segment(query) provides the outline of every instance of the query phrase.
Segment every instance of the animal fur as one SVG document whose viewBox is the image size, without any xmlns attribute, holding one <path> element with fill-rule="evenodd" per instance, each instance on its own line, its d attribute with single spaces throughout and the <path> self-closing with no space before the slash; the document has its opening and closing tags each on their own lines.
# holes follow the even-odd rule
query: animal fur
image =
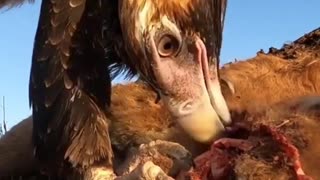
<svg viewBox="0 0 320 180">
<path fill-rule="evenodd" d="M 308 57 L 293 61 L 288 61 L 272 55 L 259 54 L 254 58 L 244 61 L 228 64 L 222 67 L 220 71 L 221 77 L 231 82 L 235 90 L 233 96 L 225 96 L 228 106 L 232 109 L 247 110 L 252 107 L 252 102 L 259 102 L 259 107 L 264 107 L 281 101 L 285 101 L 298 96 L 311 95 L 320 95 L 320 77 L 318 73 L 320 69 L 320 58 L 310 58 Z M 230 93 L 228 90 L 224 93 Z"/>
<path fill-rule="evenodd" d="M 212 179 L 246 179 L 250 180 L 277 179 L 285 180 L 290 179 L 305 179 L 309 177 L 316 179 L 320 178 L 320 173 L 317 165 L 320 161 L 320 146 L 316 143 L 320 136 L 319 127 L 320 129 L 320 122 L 319 118 L 320 112 L 320 96 L 315 97 L 302 97 L 276 105 L 273 105 L 265 109 L 248 112 L 243 116 L 233 116 L 235 123 L 241 123 L 240 129 L 229 134 L 229 138 L 235 138 L 222 141 L 227 145 L 213 146 L 210 150 L 195 159 L 196 168 L 188 174 L 194 179 L 202 179 L 209 176 L 216 177 Z M 232 145 L 231 140 L 242 142 L 239 144 Z"/>
<path fill-rule="evenodd" d="M 118 108 L 123 107 L 122 111 L 113 111 L 119 113 L 114 115 L 115 127 L 118 131 L 113 132 L 111 137 L 114 146 L 124 152 L 130 148 L 139 146 L 139 144 L 146 144 L 154 140 L 159 139 L 171 141 L 183 142 L 186 147 L 190 150 L 193 148 L 197 149 L 198 146 L 186 143 L 188 138 L 175 130 L 174 126 L 170 126 L 170 118 L 164 118 L 166 111 L 161 111 L 161 106 L 156 105 L 153 101 L 155 96 L 145 85 L 132 84 L 116 86 L 117 90 L 115 92 L 119 93 L 115 99 L 114 104 Z M 274 126 L 281 124 L 284 121 L 289 120 L 289 122 L 281 127 L 288 137 L 292 139 L 296 146 L 302 150 L 302 159 L 305 170 L 309 175 L 317 175 L 317 171 L 313 167 L 319 158 L 315 153 L 320 149 L 316 146 L 308 146 L 313 139 L 319 138 L 319 133 L 317 130 L 319 125 L 317 121 L 311 116 L 300 114 L 292 114 L 288 109 L 284 110 L 279 110 L 279 108 L 274 108 L 266 111 L 262 110 L 253 112 L 246 114 L 245 119 L 236 121 L 242 121 L 246 120 L 257 121 L 257 123 L 268 123 Z M 6 161 L 0 161 L 0 167 L 1 173 L 18 174 L 27 175 L 23 173 L 30 173 L 39 171 L 36 161 L 31 158 L 32 147 L 30 141 L 30 136 L 22 135 L 20 133 L 30 133 L 32 122 L 30 117 L 14 127 L 14 128 L 8 132 L 12 134 L 19 133 L 15 136 L 8 134 L 2 139 L 3 146 L 14 145 L 15 151 L 0 148 L 0 152 L 2 156 L 7 158 L 7 164 L 2 164 Z M 240 176 L 247 176 L 248 171 L 240 171 L 245 167 L 239 162 L 249 163 L 256 160 L 243 155 L 238 158 L 239 163 L 236 166 L 236 170 Z M 298 100 L 287 103 L 294 107 L 297 104 L 309 110 L 316 105 L 320 104 L 319 99 L 312 104 L 311 99 L 307 100 L 305 104 Z M 266 164 L 251 173 L 258 173 L 273 167 L 271 164 Z M 22 154 L 19 157 L 15 156 L 8 156 L 9 151 Z M 20 164 L 20 161 L 28 158 L 27 164 Z M 17 140 L 19 142 L 30 142 L 28 143 L 16 144 Z M 290 131 L 290 128 L 295 128 L 297 132 Z M 137 113 L 137 116 L 131 116 L 132 113 Z M 20 169 L 16 169 L 17 165 L 21 165 Z M 128 98 L 122 98 L 124 93 Z M 284 171 L 286 173 L 290 175 L 290 171 Z M 13 163 L 12 167 L 7 165 Z M 174 137 L 180 138 L 177 141 Z M 16 141 L 12 141 L 13 136 Z M 142 127 L 143 123 L 147 126 Z M 263 170 L 260 168 L 268 168 Z M 304 137 L 301 139 L 301 134 Z M 288 107 L 283 105 L 284 108 Z"/>
<path fill-rule="evenodd" d="M 31 144 L 32 122 L 31 117 L 27 117 L 29 118 L 24 119 L 19 123 L 11 128 L 5 135 L 1 137 L 0 146 L 0 160 L 1 158 L 0 173 L 1 175 L 18 174 L 22 174 L 22 175 L 26 174 L 31 173 L 35 170 L 37 166 L 34 158 Z M 16 161 L 18 163 L 11 164 Z M 13 151 L 13 149 L 17 150 L 19 151 Z"/>
<path fill-rule="evenodd" d="M 310 32 L 299 38 L 289 45 L 284 45 L 281 49 L 271 48 L 268 53 L 259 52 L 255 57 L 242 61 L 228 63 L 220 69 L 220 75 L 223 80 L 223 86 L 231 87 L 231 89 L 235 89 L 234 95 L 230 95 L 231 91 L 225 91 L 223 92 L 229 107 L 234 110 L 236 109 L 240 111 L 245 110 L 250 110 L 247 108 L 255 108 L 250 104 L 259 102 L 259 107 L 267 106 L 278 102 L 287 100 L 298 96 L 313 95 L 320 95 L 320 77 L 318 73 L 320 69 L 320 58 L 319 54 L 320 48 L 320 27 Z"/>
</svg>

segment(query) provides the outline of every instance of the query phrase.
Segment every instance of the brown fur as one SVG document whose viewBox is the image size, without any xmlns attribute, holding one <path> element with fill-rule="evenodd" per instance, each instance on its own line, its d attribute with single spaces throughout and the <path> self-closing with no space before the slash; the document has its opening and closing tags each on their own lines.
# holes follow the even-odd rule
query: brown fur
<svg viewBox="0 0 320 180">
<path fill-rule="evenodd" d="M 220 71 L 220 76 L 224 79 L 229 80 L 234 87 L 236 92 L 233 96 L 229 94 L 231 91 L 223 91 L 230 109 L 247 110 L 251 107 L 252 102 L 259 102 L 259 107 L 269 105 L 295 97 L 305 95 L 320 95 L 320 86 L 318 73 L 320 68 L 320 58 L 319 54 L 320 48 L 320 28 L 317 28 L 294 41 L 290 45 L 285 45 L 279 49 L 271 48 L 267 54 L 259 52 L 256 56 L 247 60 L 227 64 L 222 67 Z M 222 86 L 226 86 L 226 84 L 222 84 Z"/>
<path fill-rule="evenodd" d="M 316 59 L 308 57 L 294 61 L 289 61 L 270 55 L 259 54 L 259 55 L 246 61 L 242 61 L 225 65 L 220 71 L 221 77 L 231 81 L 235 89 L 234 95 L 232 96 L 224 94 L 228 105 L 232 109 L 238 109 L 239 111 L 246 110 L 249 108 L 254 108 L 251 102 L 259 102 L 259 108 L 274 104 L 281 101 L 285 101 L 292 98 L 305 95 L 320 95 L 320 77 L 318 73 L 320 69 L 320 58 Z"/>
<path fill-rule="evenodd" d="M 283 180 L 296 179 L 296 175 L 292 166 L 293 155 L 288 157 L 283 147 L 278 139 L 274 139 L 267 129 L 262 127 L 268 127 L 274 129 L 279 133 L 283 135 L 299 150 L 300 158 L 302 162 L 302 167 L 305 173 L 315 179 L 320 178 L 320 173 L 317 165 L 320 161 L 320 146 L 316 143 L 320 136 L 319 128 L 320 124 L 319 116 L 320 114 L 320 96 L 315 97 L 306 97 L 296 98 L 290 101 L 271 106 L 266 109 L 262 109 L 250 112 L 246 112 L 245 116 L 233 116 L 234 122 L 241 123 L 241 128 L 238 132 L 229 134 L 230 138 L 242 139 L 253 145 L 253 148 L 245 151 L 234 151 L 234 149 L 219 149 L 232 157 L 223 160 L 223 155 L 217 151 L 210 150 L 196 160 L 197 167 L 194 171 L 190 173 L 191 177 L 199 177 L 200 179 L 206 175 L 206 165 L 200 161 L 205 161 L 205 164 L 210 164 L 206 158 L 210 157 L 210 152 L 212 157 L 217 156 L 221 158 L 214 158 L 220 161 L 214 161 L 212 167 L 216 169 L 220 167 L 221 170 L 224 162 L 233 165 L 231 168 L 226 168 L 225 174 L 220 174 L 224 177 L 219 179 L 246 179 L 250 180 L 279 179 Z M 232 174 L 229 170 L 233 172 Z"/>
<path fill-rule="evenodd" d="M 124 152 L 131 147 L 158 139 L 180 142 L 190 150 L 199 150 L 195 142 L 189 143 L 193 141 L 185 135 L 175 126 L 174 122 L 166 110 L 162 108 L 161 104 L 158 105 L 154 103 L 156 95 L 146 86 L 132 83 L 128 85 L 119 85 L 114 87 L 113 103 L 114 111 L 110 111 L 113 115 L 113 124 L 111 132 L 111 138 L 114 146 L 120 151 Z M 320 124 L 312 117 L 301 114 L 293 114 L 287 109 L 287 105 L 283 105 L 281 110 L 277 108 L 259 112 L 257 111 L 247 114 L 241 121 L 253 120 L 259 123 L 270 124 L 273 126 L 279 125 L 284 121 L 289 119 L 291 121 L 280 128 L 293 142 L 296 146 L 302 150 L 302 160 L 307 173 L 318 177 L 317 170 L 312 167 L 320 160 L 317 154 L 320 148 L 316 144 L 313 146 L 308 146 L 311 142 L 315 142 L 320 136 L 318 129 Z M 236 170 L 240 176 L 246 176 L 247 172 L 250 176 L 264 173 L 269 169 L 271 174 L 273 167 L 272 162 L 265 162 L 252 157 L 252 154 L 245 154 L 237 159 Z M 23 121 L 10 131 L 11 134 L 18 133 L 18 137 L 25 139 L 29 137 L 21 133 L 28 133 L 31 129 L 31 118 Z M 16 151 L 22 149 L 24 154 L 27 148 L 31 151 L 31 143 L 16 144 L 17 140 L 13 141 L 9 137 L 16 137 L 9 134 L 7 136 L 7 141 L 0 141 L 7 146 L 9 142 L 14 142 Z M 251 170 L 245 168 L 241 163 L 252 163 L 253 161 L 258 164 L 260 163 L 260 167 L 251 172 Z M 28 164 L 21 164 L 21 167 L 28 167 L 25 171 L 31 171 L 34 163 L 30 157 L 30 152 L 28 156 Z M 301 104 L 305 107 L 309 104 L 303 103 L 298 100 L 286 104 L 293 106 Z M 19 163 L 21 158 L 11 157 L 10 162 Z M 291 171 L 288 171 L 288 167 L 284 166 L 285 169 L 279 169 L 278 173 L 283 170 L 289 176 Z M 0 171 L 4 165 L 9 170 L 17 164 L 11 167 L 6 164 L 1 166 L 3 161 L 0 162 Z M 7 151 L 0 151 L 7 157 Z M 310 109 L 311 105 L 306 108 Z M 262 153 L 260 152 L 251 152 L 254 153 Z M 120 112 L 118 108 L 122 108 Z"/>
<path fill-rule="evenodd" d="M 316 179 L 320 177 L 320 173 L 317 166 L 320 162 L 320 146 L 317 142 L 320 138 L 320 134 L 319 130 L 320 126 L 320 121 L 319 117 L 320 113 L 320 96 L 315 97 L 306 97 L 300 98 L 270 107 L 262 111 L 247 113 L 245 117 L 236 121 L 247 122 L 252 125 L 251 132 L 256 130 L 263 124 L 275 128 L 280 132 L 285 135 L 286 138 L 298 148 L 301 157 L 302 167 L 306 174 Z M 290 165 L 290 161 L 286 162 L 283 158 L 283 154 L 275 140 L 272 139 L 264 134 L 259 134 L 255 133 L 248 137 L 249 140 L 258 142 L 261 144 L 251 151 L 243 154 L 238 157 L 236 163 L 235 168 L 238 178 L 253 179 L 266 179 L 274 177 L 284 177 L 281 179 L 289 179 L 295 176 Z M 277 158 L 281 160 L 276 160 Z"/>
<path fill-rule="evenodd" d="M 25 175 L 33 172 L 36 168 L 36 163 L 33 154 L 31 140 L 32 124 L 32 120 L 30 116 L 11 128 L 1 139 L 0 144 L 0 157 L 1 161 L 0 166 L 0 174 L 5 176 L 14 174 Z"/>
</svg>

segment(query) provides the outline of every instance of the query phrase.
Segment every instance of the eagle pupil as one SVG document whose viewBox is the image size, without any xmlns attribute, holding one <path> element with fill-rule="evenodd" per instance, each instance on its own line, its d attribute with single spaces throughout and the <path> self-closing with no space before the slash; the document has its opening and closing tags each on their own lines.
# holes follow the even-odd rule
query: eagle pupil
<svg viewBox="0 0 320 180">
<path fill-rule="evenodd" d="M 164 45 L 164 49 L 166 50 L 170 50 L 172 48 L 172 44 L 170 42 L 166 42 Z"/>
</svg>

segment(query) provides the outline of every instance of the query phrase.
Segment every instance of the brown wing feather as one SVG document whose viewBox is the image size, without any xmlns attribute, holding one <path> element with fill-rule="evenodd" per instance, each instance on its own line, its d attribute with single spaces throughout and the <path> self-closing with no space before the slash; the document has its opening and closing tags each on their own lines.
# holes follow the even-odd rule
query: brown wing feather
<svg viewBox="0 0 320 180">
<path fill-rule="evenodd" d="M 34 126 L 33 131 L 33 139 L 36 150 L 35 155 L 43 162 L 57 161 L 67 159 L 72 165 L 82 167 L 90 165 L 97 161 L 105 161 L 110 164 L 113 155 L 109 139 L 108 126 L 108 122 L 105 114 L 103 110 L 110 104 L 110 91 L 106 93 L 106 89 L 111 89 L 111 81 L 107 70 L 109 63 L 105 58 L 102 29 L 104 29 L 104 16 L 110 16 L 106 7 L 110 8 L 110 4 L 98 4 L 101 3 L 109 3 L 108 0 L 102 1 L 70 0 L 43 0 L 41 7 L 40 17 L 35 40 L 29 88 L 30 104 L 32 105 Z"/>
<path fill-rule="evenodd" d="M 225 16 L 227 5 L 227 0 L 209 0 L 210 6 L 210 12 L 213 19 L 213 30 L 215 38 L 214 39 L 215 42 L 213 43 L 216 45 L 215 49 L 216 57 L 219 61 L 220 52 L 222 44 L 222 39 L 223 31 Z"/>
</svg>

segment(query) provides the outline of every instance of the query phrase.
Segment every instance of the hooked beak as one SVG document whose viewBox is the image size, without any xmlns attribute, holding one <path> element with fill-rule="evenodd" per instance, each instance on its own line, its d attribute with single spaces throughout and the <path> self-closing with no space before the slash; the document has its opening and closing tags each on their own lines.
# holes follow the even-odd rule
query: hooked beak
<svg viewBox="0 0 320 180">
<path fill-rule="evenodd" d="M 195 36 L 191 41 L 185 42 L 178 55 L 167 57 L 161 57 L 158 53 L 156 44 L 151 37 L 149 42 L 151 49 L 150 51 L 153 64 L 153 70 L 157 82 L 163 91 L 162 98 L 164 103 L 180 125 L 194 140 L 204 143 L 209 143 L 217 139 L 225 131 L 225 125 L 231 124 L 231 119 L 228 107 L 221 91 L 218 75 L 218 70 L 217 63 L 209 63 L 206 46 L 199 37 Z"/>
</svg>

